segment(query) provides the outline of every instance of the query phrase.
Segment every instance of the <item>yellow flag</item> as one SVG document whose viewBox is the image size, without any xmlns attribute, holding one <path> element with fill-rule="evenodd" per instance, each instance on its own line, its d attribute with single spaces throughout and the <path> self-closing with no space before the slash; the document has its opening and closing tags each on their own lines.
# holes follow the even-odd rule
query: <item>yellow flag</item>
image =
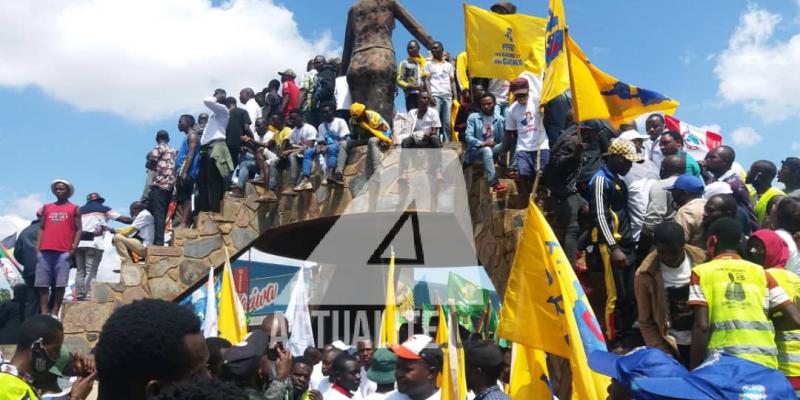
<svg viewBox="0 0 800 400">
<path fill-rule="evenodd" d="M 570 87 L 568 58 L 565 49 L 566 22 L 563 4 L 562 0 L 550 0 L 549 13 L 549 18 L 546 30 L 545 51 L 545 55 L 546 67 L 544 73 L 543 86 L 543 90 L 540 103 L 545 104 L 565 91 Z"/>
<path fill-rule="evenodd" d="M 566 34 L 566 39 L 572 83 L 572 91 L 575 121 L 584 121 L 592 119 L 608 119 L 615 127 L 642 114 L 660 111 L 670 116 L 677 108 L 679 103 L 659 93 L 624 83 L 600 70 L 590 62 L 579 46 Z"/>
<path fill-rule="evenodd" d="M 549 382 L 549 378 L 544 351 L 528 347 L 515 343 L 512 346 L 512 353 L 511 372 L 509 390 L 509 394 L 512 399 L 553 399 L 552 389 Z"/>
<path fill-rule="evenodd" d="M 219 336 L 234 344 L 239 343 L 244 340 L 247 333 L 247 326 L 245 313 L 234 284 L 234 280 L 227 250 L 224 246 L 226 255 L 220 291 L 219 306 L 218 328 L 220 333 Z"/>
<path fill-rule="evenodd" d="M 594 372 L 588 366 L 587 355 L 594 351 L 607 349 L 599 325 L 579 282 L 552 230 L 536 205 L 531 200 L 503 300 L 498 336 L 527 347 L 537 349 L 569 359 L 572 372 L 575 398 L 586 400 L 606 399 L 610 379 Z"/>
<path fill-rule="evenodd" d="M 443 355 L 443 365 L 441 374 L 437 378 L 437 384 L 440 388 L 441 392 L 441 400 L 460 400 L 465 398 L 468 391 L 466 385 L 466 374 L 464 352 L 460 340 L 457 322 L 455 319 L 454 305 L 451 305 L 449 314 L 445 316 L 444 308 L 441 304 L 438 311 L 439 321 L 437 329 L 436 342 L 442 347 Z M 453 326 L 453 330 L 448 328 Z"/>
<path fill-rule="evenodd" d="M 386 347 L 390 345 L 398 345 L 398 335 L 395 284 L 394 280 L 395 270 L 395 256 L 393 248 L 390 248 L 390 258 L 389 269 L 387 279 L 386 292 L 385 307 L 382 319 L 379 347 Z"/>
<path fill-rule="evenodd" d="M 522 14 L 501 15 L 478 7 L 464 4 L 467 62 L 470 76 L 512 80 L 516 78 L 523 72 L 528 71 L 538 75 L 542 72 L 544 65 L 544 43 L 546 19 Z"/>
</svg>

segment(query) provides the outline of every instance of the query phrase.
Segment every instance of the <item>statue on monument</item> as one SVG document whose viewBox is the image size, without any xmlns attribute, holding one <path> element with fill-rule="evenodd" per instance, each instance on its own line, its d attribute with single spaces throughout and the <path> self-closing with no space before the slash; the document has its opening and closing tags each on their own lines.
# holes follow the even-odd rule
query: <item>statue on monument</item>
<svg viewBox="0 0 800 400">
<path fill-rule="evenodd" d="M 392 40 L 392 35 L 396 19 L 426 48 L 430 48 L 434 40 L 414 17 L 397 0 L 359 0 L 350 9 L 348 14 L 340 75 L 346 74 L 352 101 L 365 104 L 367 108 L 378 112 L 388 121 L 392 121 L 394 108 L 394 99 L 396 91 L 396 60 Z"/>
</svg>

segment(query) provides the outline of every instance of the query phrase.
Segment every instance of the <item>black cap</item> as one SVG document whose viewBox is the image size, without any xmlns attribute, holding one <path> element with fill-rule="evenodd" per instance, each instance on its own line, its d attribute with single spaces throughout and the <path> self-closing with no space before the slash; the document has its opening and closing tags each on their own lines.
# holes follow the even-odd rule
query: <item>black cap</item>
<svg viewBox="0 0 800 400">
<path fill-rule="evenodd" d="M 250 334 L 244 341 L 229 348 L 223 355 L 223 372 L 227 377 L 234 378 L 246 378 L 251 376 L 259 369 L 261 358 L 265 353 L 269 342 L 269 337 L 263 330 L 257 329 Z"/>
<path fill-rule="evenodd" d="M 593 130 L 597 132 L 598 132 L 602 131 L 605 127 L 602 120 L 598 119 L 590 119 L 592 120 L 587 120 L 580 123 L 580 128 L 582 129 L 586 129 Z"/>
<path fill-rule="evenodd" d="M 504 361 L 503 353 L 500 349 L 494 342 L 485 340 L 477 340 L 467 343 L 465 350 L 465 362 L 470 365 L 475 367 L 479 367 L 485 370 L 496 368 L 501 365 Z"/>
</svg>

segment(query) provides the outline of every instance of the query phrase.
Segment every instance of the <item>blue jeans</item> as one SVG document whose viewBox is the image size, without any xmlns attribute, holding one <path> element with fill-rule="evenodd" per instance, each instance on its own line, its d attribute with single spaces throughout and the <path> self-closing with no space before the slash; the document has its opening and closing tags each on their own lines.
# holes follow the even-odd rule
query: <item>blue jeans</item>
<svg viewBox="0 0 800 400">
<path fill-rule="evenodd" d="M 337 166 L 339 148 L 339 144 L 337 140 L 333 138 L 326 138 L 326 167 L 334 170 Z M 311 174 L 312 166 L 314 159 L 320 154 L 316 151 L 316 147 L 309 147 L 303 151 L 304 156 L 302 172 L 304 177 L 309 177 Z M 322 171 L 323 175 L 327 171 Z"/>
<path fill-rule="evenodd" d="M 434 96 L 436 110 L 439 115 L 442 127 L 441 132 L 442 142 L 448 142 L 452 141 L 452 135 L 450 123 L 450 119 L 452 103 L 452 98 L 440 96 Z"/>
<path fill-rule="evenodd" d="M 248 159 L 246 160 L 240 160 L 238 167 L 238 187 L 244 192 L 247 180 L 255 176 L 256 172 L 258 172 L 258 167 L 256 161 Z"/>
<path fill-rule="evenodd" d="M 494 158 L 498 156 L 502 147 L 502 143 L 498 143 L 491 147 L 473 148 L 467 151 L 464 157 L 464 164 L 469 165 L 481 160 L 483 161 L 485 171 L 489 185 L 493 186 L 498 182 L 494 162 Z"/>
</svg>

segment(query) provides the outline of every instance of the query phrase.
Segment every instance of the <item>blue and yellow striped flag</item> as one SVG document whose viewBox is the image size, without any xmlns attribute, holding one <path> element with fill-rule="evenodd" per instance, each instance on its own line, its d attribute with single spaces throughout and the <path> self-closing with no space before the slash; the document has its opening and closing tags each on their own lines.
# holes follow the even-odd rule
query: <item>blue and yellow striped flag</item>
<svg viewBox="0 0 800 400">
<path fill-rule="evenodd" d="M 543 90 L 540 103 L 545 104 L 570 88 L 570 81 L 568 59 L 565 49 L 566 21 L 562 0 L 550 0 L 548 25 L 546 29 L 545 48 L 545 55 L 546 67 L 544 73 Z"/>
<path fill-rule="evenodd" d="M 551 228 L 533 201 L 531 200 L 503 300 L 498 336 L 529 348 L 541 350 L 570 360 L 573 379 L 573 388 L 576 398 L 587 400 L 605 399 L 610 381 L 608 377 L 593 372 L 588 365 L 587 356 L 594 351 L 607 349 L 599 325 L 582 288 Z"/>
<path fill-rule="evenodd" d="M 567 34 L 565 40 L 568 53 L 572 86 L 573 107 L 575 121 L 584 121 L 594 119 L 608 119 L 615 126 L 646 113 L 662 112 L 670 116 L 677 108 L 679 103 L 659 93 L 624 83 L 602 71 L 590 62 L 582 50 Z"/>
</svg>

